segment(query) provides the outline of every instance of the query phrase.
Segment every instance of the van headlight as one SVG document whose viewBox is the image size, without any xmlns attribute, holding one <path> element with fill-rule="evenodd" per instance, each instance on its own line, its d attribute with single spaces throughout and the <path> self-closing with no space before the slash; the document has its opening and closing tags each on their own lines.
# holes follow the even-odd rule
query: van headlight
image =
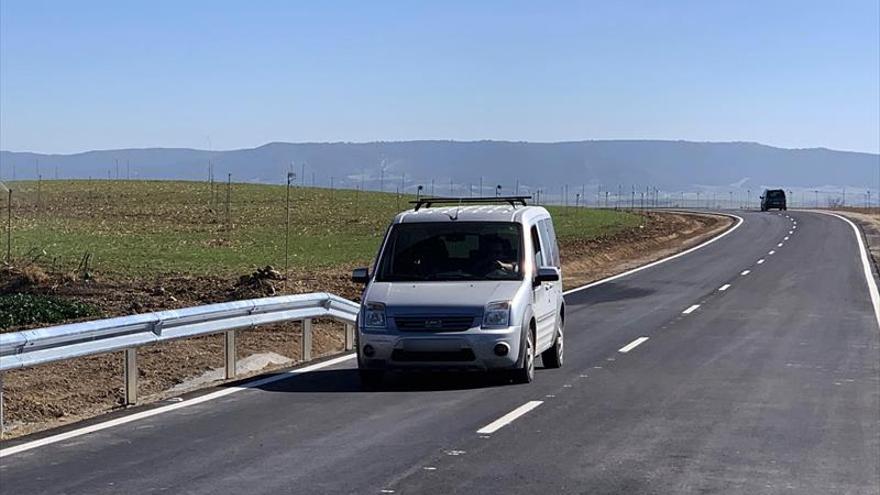
<svg viewBox="0 0 880 495">
<path fill-rule="evenodd" d="M 364 326 L 367 328 L 382 329 L 386 328 L 386 324 L 385 305 L 381 303 L 365 303 L 364 320 Z"/>
<path fill-rule="evenodd" d="M 502 301 L 500 302 L 491 302 L 485 307 L 482 324 L 482 328 L 501 328 L 509 326 L 510 316 L 510 301 Z"/>
</svg>

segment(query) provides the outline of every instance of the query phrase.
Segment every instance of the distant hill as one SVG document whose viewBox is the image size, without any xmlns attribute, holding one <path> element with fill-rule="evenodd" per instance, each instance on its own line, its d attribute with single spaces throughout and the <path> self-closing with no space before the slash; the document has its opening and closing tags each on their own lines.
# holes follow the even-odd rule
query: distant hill
<svg viewBox="0 0 880 495">
<path fill-rule="evenodd" d="M 667 191 L 726 190 L 732 188 L 756 190 L 768 185 L 795 188 L 876 187 L 880 165 L 880 155 L 822 149 L 784 149 L 753 143 L 704 143 L 680 141 L 616 140 L 545 143 L 486 141 L 420 141 L 356 143 L 272 143 L 252 149 L 221 151 L 168 148 L 102 150 L 68 155 L 55 155 L 0 151 L 0 177 L 23 179 L 34 179 L 38 168 L 44 179 L 59 178 L 116 177 L 124 178 L 206 180 L 211 161 L 217 180 L 225 180 L 230 172 L 234 181 L 283 183 L 292 164 L 299 184 L 304 163 L 306 183 L 328 186 L 332 176 L 335 186 L 354 187 L 363 184 L 367 189 L 393 191 L 403 183 L 410 193 L 419 183 L 429 188 L 433 178 L 437 194 L 449 194 L 451 179 L 455 194 L 463 194 L 471 184 L 476 188 L 482 176 L 486 194 L 499 183 L 510 193 L 518 180 L 524 191 L 538 187 L 557 192 L 565 183 L 573 190 L 602 187 L 610 189 L 652 186 Z"/>
</svg>

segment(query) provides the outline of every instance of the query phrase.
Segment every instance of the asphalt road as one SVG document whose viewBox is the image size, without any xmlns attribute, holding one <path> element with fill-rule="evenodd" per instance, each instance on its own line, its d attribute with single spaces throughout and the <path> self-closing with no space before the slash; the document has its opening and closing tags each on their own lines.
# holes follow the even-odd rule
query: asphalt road
<svg viewBox="0 0 880 495">
<path fill-rule="evenodd" d="M 4 494 L 55 493 L 478 493 L 880 493 L 880 336 L 853 229 L 840 219 L 813 213 L 791 211 L 789 215 L 747 213 L 743 225 L 726 237 L 696 252 L 602 285 L 567 295 L 566 364 L 562 370 L 540 370 L 531 385 L 502 385 L 471 374 L 394 377 L 379 391 L 361 390 L 351 361 L 75 438 L 0 458 L 0 491 Z M 530 410 L 489 434 L 477 432 L 527 403 Z"/>
</svg>

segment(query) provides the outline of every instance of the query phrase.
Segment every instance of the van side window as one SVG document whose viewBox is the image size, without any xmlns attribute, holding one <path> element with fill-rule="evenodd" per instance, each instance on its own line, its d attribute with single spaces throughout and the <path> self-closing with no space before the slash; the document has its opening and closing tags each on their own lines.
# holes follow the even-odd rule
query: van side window
<svg viewBox="0 0 880 495">
<path fill-rule="evenodd" d="M 554 267 L 561 268 L 561 262 L 557 239 L 554 227 L 551 219 L 547 219 L 542 221 L 546 229 L 547 237 L 545 244 L 547 250 L 550 255 L 551 263 Z"/>
<path fill-rule="evenodd" d="M 534 253 L 534 261 L 536 267 L 540 267 L 545 266 L 542 253 L 542 246 L 538 230 L 538 226 L 536 225 L 531 227 L 531 234 L 532 242 Z"/>
</svg>

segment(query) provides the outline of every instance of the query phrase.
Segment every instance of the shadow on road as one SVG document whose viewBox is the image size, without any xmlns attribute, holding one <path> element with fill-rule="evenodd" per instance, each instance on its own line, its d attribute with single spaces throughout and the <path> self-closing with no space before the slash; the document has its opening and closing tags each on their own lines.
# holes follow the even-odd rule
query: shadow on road
<svg viewBox="0 0 880 495">
<path fill-rule="evenodd" d="M 289 379 L 266 384 L 255 388 L 271 392 L 306 393 L 342 393 L 411 392 L 466 390 L 504 386 L 509 383 L 504 377 L 480 372 L 416 372 L 408 373 L 388 372 L 381 384 L 369 387 L 362 385 L 356 369 L 342 369 L 340 370 L 321 370 L 293 376 Z"/>
<path fill-rule="evenodd" d="M 619 283 L 610 282 L 602 285 L 602 290 L 589 291 L 571 295 L 578 298 L 577 304 L 599 304 L 609 302 L 613 302 L 618 303 L 622 301 L 637 299 L 646 297 L 656 292 L 656 290 L 639 287 L 634 287 Z"/>
</svg>

